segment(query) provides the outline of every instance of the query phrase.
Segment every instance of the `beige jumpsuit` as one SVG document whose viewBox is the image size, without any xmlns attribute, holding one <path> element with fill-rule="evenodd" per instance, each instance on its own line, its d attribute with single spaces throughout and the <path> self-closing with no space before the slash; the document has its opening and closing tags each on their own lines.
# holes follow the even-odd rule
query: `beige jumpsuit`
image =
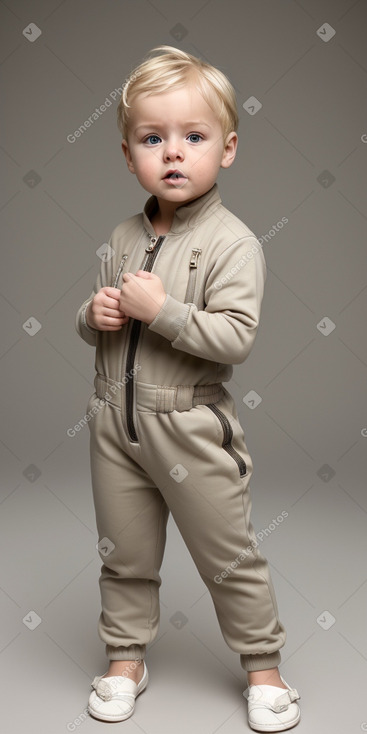
<svg viewBox="0 0 367 734">
<path fill-rule="evenodd" d="M 113 231 L 93 291 L 77 312 L 76 327 L 83 340 L 96 347 L 95 391 L 88 401 L 86 416 L 90 430 L 91 470 L 100 556 L 103 561 L 100 578 L 102 610 L 97 628 L 110 660 L 145 658 L 146 647 L 158 633 L 160 573 L 166 538 L 166 526 L 170 511 L 212 599 L 223 637 L 231 649 L 239 654 L 244 670 L 262 670 L 278 665 L 287 634 L 279 619 L 276 600 L 266 559 L 260 553 L 251 521 L 250 479 L 253 467 L 233 398 L 223 384 L 233 376 L 232 365 L 244 362 L 252 347 L 258 326 L 266 273 L 265 258 L 253 232 L 222 205 L 216 183 L 205 195 L 177 209 L 169 233 L 157 237 L 149 220 L 157 206 L 155 197 L 149 197 L 143 212 L 118 225 Z M 96 331 L 87 326 L 84 311 L 102 286 L 122 287 L 122 272 L 135 272 L 139 269 L 154 271 L 161 279 L 168 296 L 150 326 L 133 318 L 117 332 Z"/>
</svg>

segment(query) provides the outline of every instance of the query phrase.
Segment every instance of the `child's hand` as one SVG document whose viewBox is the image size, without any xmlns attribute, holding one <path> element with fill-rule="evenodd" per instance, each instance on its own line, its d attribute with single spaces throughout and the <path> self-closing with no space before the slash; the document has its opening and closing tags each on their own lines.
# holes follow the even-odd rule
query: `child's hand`
<svg viewBox="0 0 367 734">
<path fill-rule="evenodd" d="M 86 310 L 86 319 L 87 323 L 90 327 L 98 330 L 113 331 L 120 330 L 124 324 L 128 322 L 129 318 L 119 307 L 120 289 L 111 287 L 103 287 L 96 294 Z"/>
<path fill-rule="evenodd" d="M 158 313 L 166 298 L 166 294 L 161 279 L 155 274 L 148 271 L 138 270 L 136 274 L 126 273 L 123 276 L 123 283 L 120 294 L 120 310 L 132 317 L 142 321 L 149 325 Z"/>
</svg>

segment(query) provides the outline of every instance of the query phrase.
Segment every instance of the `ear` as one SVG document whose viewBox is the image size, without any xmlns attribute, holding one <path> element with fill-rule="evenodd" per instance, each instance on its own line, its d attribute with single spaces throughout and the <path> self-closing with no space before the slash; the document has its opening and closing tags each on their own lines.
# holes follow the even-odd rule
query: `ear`
<svg viewBox="0 0 367 734">
<path fill-rule="evenodd" d="M 128 168 L 130 172 L 135 174 L 135 170 L 133 164 L 130 152 L 128 145 L 128 142 L 124 139 L 123 139 L 121 144 L 122 150 L 125 156 L 127 163 Z"/>
<path fill-rule="evenodd" d="M 235 158 L 237 149 L 238 141 L 238 137 L 236 132 L 232 131 L 227 137 L 224 144 L 224 149 L 221 163 L 221 167 L 228 168 L 233 162 Z"/>
</svg>

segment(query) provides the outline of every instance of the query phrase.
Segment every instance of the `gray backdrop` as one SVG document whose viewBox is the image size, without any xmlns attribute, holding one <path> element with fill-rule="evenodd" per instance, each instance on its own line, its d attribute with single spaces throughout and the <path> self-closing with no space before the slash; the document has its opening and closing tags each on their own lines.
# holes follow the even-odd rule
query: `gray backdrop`
<svg viewBox="0 0 367 734">
<path fill-rule="evenodd" d="M 2 560 L 0 658 L 3 680 L 1 714 L 7 732 L 107 731 L 107 724 L 84 717 L 91 678 L 106 671 L 105 647 L 96 634 L 100 605 L 98 582 L 100 565 L 90 482 L 87 426 L 71 437 L 66 432 L 83 417 L 94 377 L 94 350 L 81 340 L 74 329 L 75 311 L 90 292 L 101 261 L 97 252 L 120 221 L 141 210 L 148 195 L 126 168 L 116 123 L 117 90 L 150 47 L 163 43 L 178 46 L 218 66 L 232 81 L 238 94 L 240 143 L 236 163 L 218 177 L 222 201 L 256 233 L 263 245 L 268 274 L 259 333 L 252 353 L 227 386 L 236 400 L 254 466 L 252 484 L 253 520 L 263 554 L 269 559 L 281 616 L 289 635 L 282 653 L 281 674 L 301 693 L 302 718 L 298 732 L 358 732 L 367 730 L 366 682 L 366 457 L 367 440 L 366 383 L 366 153 L 366 0 L 256 0 L 64 0 L 0 1 L 2 79 L 5 87 L 1 159 L 5 175 L 1 211 L 3 234 L 1 278 L 2 327 L 1 464 L 3 470 L 0 547 Z M 150 683 L 123 731 L 153 734 L 163 731 L 233 734 L 247 730 L 244 670 L 221 636 L 211 599 L 171 518 L 162 572 L 160 632 L 147 654 Z M 78 138 L 74 134 L 97 107 L 96 120 Z M 289 516 L 276 526 L 272 520 L 284 511 Z"/>
</svg>

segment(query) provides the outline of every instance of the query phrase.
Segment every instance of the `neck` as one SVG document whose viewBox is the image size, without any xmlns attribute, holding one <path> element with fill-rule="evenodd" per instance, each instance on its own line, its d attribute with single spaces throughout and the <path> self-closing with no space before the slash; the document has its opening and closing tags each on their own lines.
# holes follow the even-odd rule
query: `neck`
<svg viewBox="0 0 367 734">
<path fill-rule="evenodd" d="M 181 205 L 173 202 L 168 202 L 161 199 L 157 199 L 158 204 L 158 208 L 151 218 L 151 222 L 154 228 L 157 235 L 166 234 L 170 230 L 174 217 L 176 209 Z"/>
</svg>

